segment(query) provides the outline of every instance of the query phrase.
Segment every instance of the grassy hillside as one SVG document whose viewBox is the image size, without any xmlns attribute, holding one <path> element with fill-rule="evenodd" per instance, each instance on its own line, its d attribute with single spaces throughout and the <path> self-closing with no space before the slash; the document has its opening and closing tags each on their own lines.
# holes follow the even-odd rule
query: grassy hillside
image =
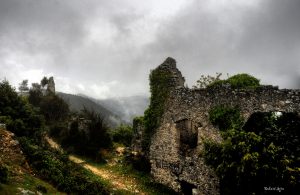
<svg viewBox="0 0 300 195">
<path fill-rule="evenodd" d="M 0 182 L 0 194 L 6 195 L 17 194 L 23 194 L 27 191 L 27 194 L 40 192 L 44 194 L 65 194 L 56 190 L 53 186 L 46 182 L 42 180 L 34 174 L 25 157 L 21 149 L 20 149 L 18 141 L 14 139 L 13 134 L 10 132 L 0 128 L 0 165 L 1 173 L 0 175 L 2 182 Z"/>
<path fill-rule="evenodd" d="M 118 114 L 121 118 L 127 122 L 132 123 L 132 121 L 134 117 L 143 115 L 146 108 L 148 107 L 149 103 L 149 98 L 145 96 L 132 96 L 128 97 L 124 97 L 114 98 L 109 99 L 97 100 L 97 103 L 101 104 L 104 107 L 112 111 L 113 112 Z"/>
<path fill-rule="evenodd" d="M 88 109 L 89 110 L 93 110 L 98 113 L 102 115 L 105 119 L 109 126 L 114 127 L 115 127 L 123 123 L 126 123 L 115 113 L 114 113 L 108 109 L 86 97 L 84 97 L 77 95 L 68 94 L 60 92 L 55 93 L 60 97 L 62 98 L 69 104 L 71 112 L 72 111 L 77 112 L 81 111 L 84 107 Z"/>
</svg>

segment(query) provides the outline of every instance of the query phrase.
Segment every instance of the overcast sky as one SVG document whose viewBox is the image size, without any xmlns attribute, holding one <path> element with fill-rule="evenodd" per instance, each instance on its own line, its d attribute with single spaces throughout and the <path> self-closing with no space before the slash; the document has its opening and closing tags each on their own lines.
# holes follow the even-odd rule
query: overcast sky
<svg viewBox="0 0 300 195">
<path fill-rule="evenodd" d="M 166 57 L 170 56 L 176 59 L 178 66 L 186 80 L 190 88 L 202 74 L 209 74 L 213 75 L 217 72 L 233 74 L 245 72 L 260 78 L 263 84 L 279 85 L 280 88 L 300 88 L 300 0 L 162 0 L 142 1 L 138 0 L 9 0 L 0 0 L 0 79 L 6 78 L 12 85 L 16 86 L 24 79 L 29 79 L 29 83 L 40 81 L 43 76 L 54 76 L 57 90 L 74 94 L 81 93 L 97 98 L 106 98 L 118 96 L 149 95 L 148 78 L 149 72 L 164 61 Z"/>
</svg>

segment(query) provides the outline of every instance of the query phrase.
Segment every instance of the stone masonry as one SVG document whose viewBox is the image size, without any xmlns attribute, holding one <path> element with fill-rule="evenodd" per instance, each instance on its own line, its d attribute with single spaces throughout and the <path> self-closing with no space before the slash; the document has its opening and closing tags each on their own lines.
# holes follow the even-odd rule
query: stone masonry
<svg viewBox="0 0 300 195">
<path fill-rule="evenodd" d="M 256 89 L 232 89 L 229 87 L 223 87 L 211 89 L 190 89 L 184 87 L 184 79 L 181 75 L 180 71 L 176 68 L 176 60 L 169 58 L 156 69 L 169 69 L 169 72 L 173 73 L 172 78 L 176 86 L 170 86 L 171 90 L 159 128 L 156 130 L 151 142 L 150 153 L 151 173 L 157 181 L 170 187 L 179 192 L 184 192 L 187 194 L 219 194 L 219 180 L 212 168 L 206 165 L 202 155 L 204 146 L 203 141 L 208 139 L 217 142 L 221 142 L 222 138 L 218 130 L 210 123 L 208 113 L 214 107 L 220 105 L 235 106 L 239 107 L 244 118 L 246 121 L 254 112 L 266 112 L 275 111 L 300 113 L 300 90 L 284 89 L 278 89 L 278 87 L 268 86 L 262 86 Z"/>
<path fill-rule="evenodd" d="M 46 89 L 47 93 L 51 93 L 55 94 L 55 85 L 54 78 L 52 77 L 50 77 L 48 81 L 47 87 L 47 91 Z"/>
</svg>

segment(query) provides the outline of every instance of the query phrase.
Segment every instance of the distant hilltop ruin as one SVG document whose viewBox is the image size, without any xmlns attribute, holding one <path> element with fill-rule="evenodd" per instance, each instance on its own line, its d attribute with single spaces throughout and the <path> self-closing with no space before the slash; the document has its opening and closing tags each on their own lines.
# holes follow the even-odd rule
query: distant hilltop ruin
<svg viewBox="0 0 300 195">
<path fill-rule="evenodd" d="M 213 169 L 206 164 L 202 155 L 204 148 L 204 140 L 208 139 L 218 143 L 222 142 L 222 138 L 218 129 L 212 125 L 209 119 L 209 111 L 214 107 L 220 105 L 225 105 L 239 108 L 243 117 L 246 121 L 254 112 L 271 112 L 275 111 L 282 112 L 293 112 L 300 113 L 300 90 L 282 89 L 271 86 L 263 86 L 253 89 L 233 89 L 229 87 L 210 88 L 200 89 L 191 89 L 184 87 L 185 80 L 181 73 L 176 67 L 176 62 L 173 58 L 168 58 L 153 71 L 167 73 L 169 82 L 167 87 L 169 91 L 169 95 L 165 104 L 164 110 L 158 127 L 151 138 L 149 157 L 151 165 L 151 173 L 157 181 L 170 187 L 179 192 L 187 191 L 191 194 L 219 194 L 219 180 Z M 134 140 L 133 147 L 137 152 L 142 151 L 141 146 L 142 128 L 138 128 L 138 137 Z"/>
</svg>

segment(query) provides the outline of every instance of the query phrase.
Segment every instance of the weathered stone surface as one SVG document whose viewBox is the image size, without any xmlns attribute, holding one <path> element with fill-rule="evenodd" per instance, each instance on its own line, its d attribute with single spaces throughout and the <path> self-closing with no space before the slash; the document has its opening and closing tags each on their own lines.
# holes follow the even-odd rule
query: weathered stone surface
<svg viewBox="0 0 300 195">
<path fill-rule="evenodd" d="M 52 77 L 50 77 L 48 81 L 47 88 L 47 93 L 51 93 L 55 94 L 55 85 L 54 78 Z"/>
<path fill-rule="evenodd" d="M 219 194 L 219 179 L 211 168 L 205 164 L 202 154 L 204 145 L 203 141 L 209 139 L 216 142 L 222 141 L 219 131 L 210 123 L 208 112 L 214 107 L 218 105 L 236 106 L 240 108 L 242 114 L 246 120 L 250 117 L 252 113 L 259 112 L 279 111 L 286 112 L 295 112 L 300 113 L 300 90 L 282 89 L 278 89 L 278 87 L 268 86 L 263 86 L 256 89 L 232 89 L 229 87 L 223 87 L 212 89 L 192 89 L 184 88 L 184 79 L 181 75 L 180 71 L 176 68 L 176 61 L 169 57 L 159 68 L 167 69 L 170 72 L 174 73 L 172 76 L 173 81 L 171 93 L 166 105 L 165 111 L 161 120 L 161 124 L 152 138 L 150 149 L 151 172 L 157 181 L 169 186 L 178 192 L 184 190 L 187 185 L 191 193 L 196 191 L 200 194 Z"/>
<path fill-rule="evenodd" d="M 134 120 L 133 123 L 133 129 L 134 133 L 132 141 L 131 150 L 136 153 L 142 154 L 143 151 L 142 146 L 142 142 L 143 136 L 144 126 L 142 121 Z"/>
</svg>

